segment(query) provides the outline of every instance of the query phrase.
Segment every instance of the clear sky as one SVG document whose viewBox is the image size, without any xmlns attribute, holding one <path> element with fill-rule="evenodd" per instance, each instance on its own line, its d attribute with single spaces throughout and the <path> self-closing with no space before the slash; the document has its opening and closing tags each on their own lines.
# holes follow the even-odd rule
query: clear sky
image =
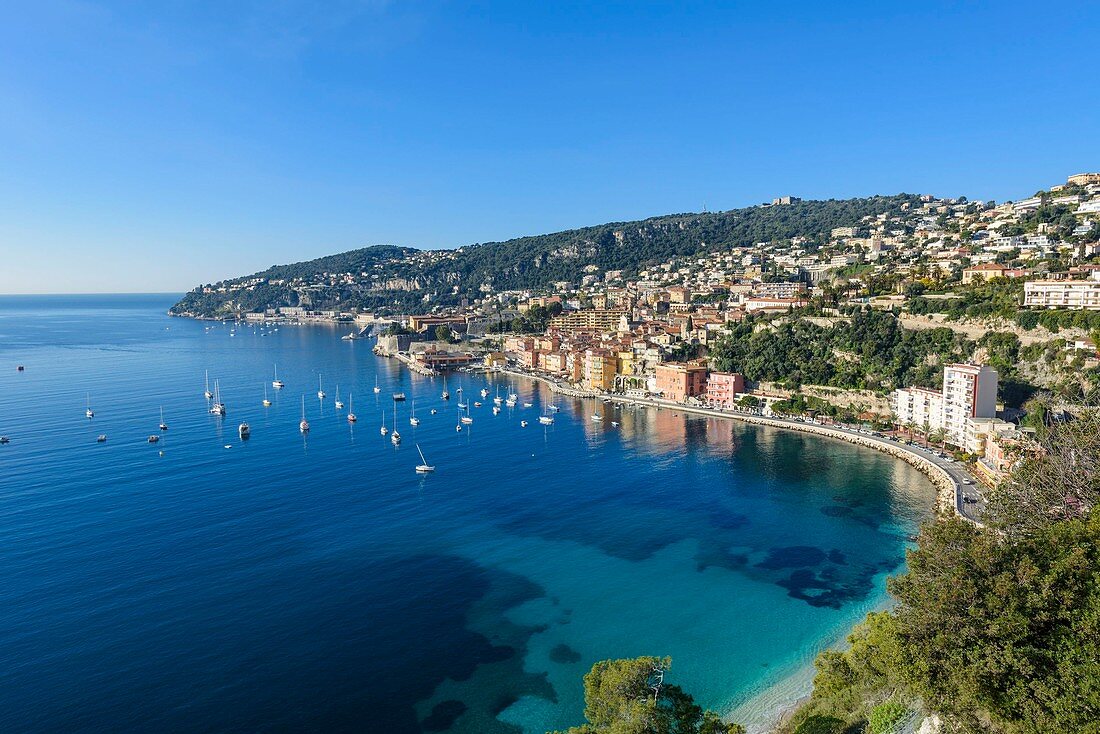
<svg viewBox="0 0 1100 734">
<path fill-rule="evenodd" d="M 786 194 L 825 199 L 904 191 L 1003 200 L 1023 197 L 1076 171 L 1100 169 L 1100 86 L 1096 68 L 1100 3 L 976 2 L 427 2 L 254 0 L 87 2 L 76 0 L 0 0 L 0 292 L 176 291 L 270 266 L 376 243 L 446 247 L 664 213 L 735 208 Z"/>
</svg>

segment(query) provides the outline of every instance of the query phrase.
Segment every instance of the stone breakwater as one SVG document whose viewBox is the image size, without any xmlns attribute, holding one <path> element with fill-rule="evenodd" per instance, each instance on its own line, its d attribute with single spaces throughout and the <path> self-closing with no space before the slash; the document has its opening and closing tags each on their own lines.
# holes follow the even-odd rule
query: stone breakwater
<svg viewBox="0 0 1100 734">
<path fill-rule="evenodd" d="M 960 511 L 960 486 L 948 472 L 927 457 L 902 445 L 861 434 L 820 425 L 797 422 L 746 413 L 725 411 L 648 398 L 633 398 L 571 388 L 546 377 L 508 369 L 499 369 L 502 373 L 544 382 L 554 392 L 580 398 L 610 398 L 613 402 L 643 405 L 665 409 L 672 409 L 707 417 L 738 420 L 750 423 L 803 432 L 840 440 L 877 450 L 906 462 L 928 477 L 937 489 L 937 510 L 949 514 L 953 513 L 968 520 Z"/>
</svg>

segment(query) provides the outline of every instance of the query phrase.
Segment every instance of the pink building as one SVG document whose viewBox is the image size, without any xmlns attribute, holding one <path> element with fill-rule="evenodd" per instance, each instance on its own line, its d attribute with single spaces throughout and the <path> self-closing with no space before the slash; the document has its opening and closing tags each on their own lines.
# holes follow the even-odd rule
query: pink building
<svg viewBox="0 0 1100 734">
<path fill-rule="evenodd" d="M 743 374 L 735 373 L 711 372 L 708 378 L 706 388 L 706 401 L 712 406 L 726 409 L 734 407 L 737 395 L 745 392 L 745 379 Z"/>
<path fill-rule="evenodd" d="M 669 363 L 657 364 L 655 371 L 655 377 L 656 389 L 665 399 L 677 402 L 684 402 L 687 398 L 701 395 L 706 391 L 707 369 L 706 364 Z"/>
</svg>

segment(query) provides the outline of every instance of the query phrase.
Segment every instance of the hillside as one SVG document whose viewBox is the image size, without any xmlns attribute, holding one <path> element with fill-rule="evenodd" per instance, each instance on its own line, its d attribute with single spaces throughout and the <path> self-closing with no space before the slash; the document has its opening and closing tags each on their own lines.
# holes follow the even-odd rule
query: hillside
<svg viewBox="0 0 1100 734">
<path fill-rule="evenodd" d="M 217 316 L 257 310 L 266 307 L 303 304 L 314 308 L 405 310 L 424 302 L 446 304 L 496 291 L 545 288 L 558 281 L 578 282 L 586 267 L 594 271 L 622 270 L 628 276 L 669 258 L 802 236 L 812 245 L 825 242 L 831 228 L 856 225 L 863 217 L 899 211 L 904 203 L 915 204 L 920 199 L 909 194 L 840 200 L 808 201 L 773 207 L 755 207 L 712 213 L 666 215 L 639 221 L 610 223 L 548 234 L 473 245 L 451 250 L 421 250 L 391 246 L 375 246 L 288 265 L 274 266 L 262 272 L 194 289 L 170 310 L 176 315 Z"/>
</svg>

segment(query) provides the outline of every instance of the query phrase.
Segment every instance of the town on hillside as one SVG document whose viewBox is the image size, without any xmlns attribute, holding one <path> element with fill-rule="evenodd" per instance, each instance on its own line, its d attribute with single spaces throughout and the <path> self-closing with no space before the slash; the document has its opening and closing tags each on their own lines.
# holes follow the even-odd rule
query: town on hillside
<svg viewBox="0 0 1100 734">
<path fill-rule="evenodd" d="M 217 297 L 218 311 L 177 308 L 175 313 L 252 321 L 355 323 L 349 338 L 378 336 L 377 352 L 398 357 L 424 373 L 478 364 L 543 377 L 560 389 L 769 415 L 794 415 L 818 421 L 855 424 L 967 458 L 985 480 L 995 484 L 1029 446 L 1029 421 L 1053 419 L 1058 413 L 1038 410 L 1036 397 L 1067 408 L 1085 399 L 1100 379 L 1100 174 L 1084 172 L 1021 201 L 998 203 L 927 196 L 897 197 L 857 221 L 818 232 L 726 246 L 700 242 L 695 252 L 611 270 L 585 260 L 584 246 L 573 247 L 573 277 L 531 287 L 498 289 L 484 279 L 464 296 L 458 274 L 449 299 L 426 290 L 432 268 L 470 255 L 463 250 L 387 249 L 370 268 L 355 272 L 299 272 L 292 278 L 252 277 L 201 287 L 191 299 Z M 402 293 L 417 296 L 360 308 L 349 293 Z M 248 296 L 274 287 L 295 303 L 259 302 Z M 773 210 L 802 206 L 801 200 L 786 195 L 758 208 Z M 782 211 L 770 211 L 768 222 L 782 221 Z"/>
</svg>

